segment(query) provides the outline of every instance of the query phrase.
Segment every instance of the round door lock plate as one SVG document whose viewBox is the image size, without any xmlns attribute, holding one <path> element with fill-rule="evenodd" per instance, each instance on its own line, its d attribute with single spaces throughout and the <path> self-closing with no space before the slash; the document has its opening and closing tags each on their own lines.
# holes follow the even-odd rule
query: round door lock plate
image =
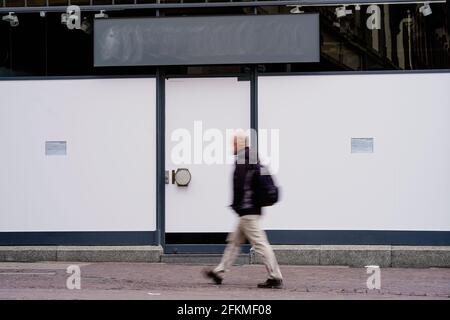
<svg viewBox="0 0 450 320">
<path fill-rule="evenodd" d="M 176 182 L 178 186 L 188 186 L 191 180 L 191 175 L 190 171 L 186 168 L 178 168 L 175 174 L 175 182 Z"/>
</svg>

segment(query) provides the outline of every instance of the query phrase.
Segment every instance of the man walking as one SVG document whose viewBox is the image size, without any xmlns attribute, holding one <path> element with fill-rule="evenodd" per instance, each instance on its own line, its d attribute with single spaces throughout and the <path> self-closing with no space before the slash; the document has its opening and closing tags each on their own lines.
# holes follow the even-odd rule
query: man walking
<svg viewBox="0 0 450 320">
<path fill-rule="evenodd" d="M 240 246 L 248 239 L 256 253 L 261 254 L 268 273 L 268 278 L 265 282 L 258 284 L 258 288 L 274 288 L 281 289 L 283 286 L 282 276 L 276 258 L 267 238 L 266 234 L 260 227 L 261 206 L 257 198 L 257 194 L 258 182 L 257 178 L 260 168 L 257 162 L 257 156 L 248 145 L 248 140 L 246 136 L 242 134 L 236 134 L 233 139 L 234 145 L 234 153 L 236 157 L 235 168 L 233 178 L 233 202 L 231 206 L 235 212 L 239 215 L 239 222 L 236 230 L 228 235 L 227 241 L 228 243 L 220 263 L 216 268 L 204 270 L 204 275 L 208 278 L 212 279 L 216 284 L 221 284 L 223 279 L 223 274 L 230 269 L 240 251 Z"/>
</svg>

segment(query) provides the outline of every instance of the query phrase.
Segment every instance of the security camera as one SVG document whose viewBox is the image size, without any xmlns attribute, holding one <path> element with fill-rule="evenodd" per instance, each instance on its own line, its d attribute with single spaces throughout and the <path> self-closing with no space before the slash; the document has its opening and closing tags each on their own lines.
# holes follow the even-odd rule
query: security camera
<svg viewBox="0 0 450 320">
<path fill-rule="evenodd" d="M 2 20 L 8 22 L 9 22 L 11 27 L 15 27 L 19 25 L 19 20 L 17 16 L 17 15 L 14 14 L 14 12 L 9 12 L 9 14 L 2 17 Z"/>
<path fill-rule="evenodd" d="M 420 7 L 419 8 L 419 12 L 422 13 L 423 16 L 427 16 L 432 14 L 432 10 L 429 4 L 430 3 L 424 3 L 424 5 Z"/>
<path fill-rule="evenodd" d="M 347 11 L 346 6 L 340 6 L 342 7 L 337 7 L 335 10 L 336 17 L 339 18 L 345 17 L 346 15 L 351 14 L 352 14 L 352 10 L 348 10 Z"/>
<path fill-rule="evenodd" d="M 105 10 L 100 10 L 100 12 L 96 14 L 95 13 L 95 18 L 98 19 L 104 18 L 108 18 L 108 14 L 104 13 Z"/>
</svg>

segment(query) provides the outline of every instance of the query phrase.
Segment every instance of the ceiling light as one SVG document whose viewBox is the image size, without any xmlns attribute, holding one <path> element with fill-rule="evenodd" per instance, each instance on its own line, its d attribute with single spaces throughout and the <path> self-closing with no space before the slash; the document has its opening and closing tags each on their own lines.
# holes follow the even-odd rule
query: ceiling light
<svg viewBox="0 0 450 320">
<path fill-rule="evenodd" d="M 340 6 L 342 7 L 338 7 L 335 9 L 335 13 L 337 18 L 341 18 L 346 16 L 350 14 L 352 14 L 352 10 L 348 10 L 347 11 L 346 6 Z"/>
<path fill-rule="evenodd" d="M 68 13 L 65 13 L 61 14 L 61 24 L 67 25 L 69 15 Z"/>
<path fill-rule="evenodd" d="M 97 19 L 108 18 L 108 14 L 104 13 L 105 10 L 100 10 L 100 12 L 96 14 L 95 13 L 95 18 Z"/>
<path fill-rule="evenodd" d="M 419 8 L 419 12 L 421 12 L 423 16 L 427 16 L 432 14 L 432 10 L 429 4 L 430 3 L 424 3 L 424 5 Z"/>
<path fill-rule="evenodd" d="M 92 32 L 92 24 L 86 19 L 88 18 L 84 18 L 83 23 L 82 21 L 80 29 L 87 34 L 91 34 Z"/>
<path fill-rule="evenodd" d="M 9 12 L 9 14 L 2 17 L 2 20 L 8 22 L 9 22 L 11 27 L 15 27 L 19 25 L 19 20 L 17 16 L 17 15 L 14 14 L 14 12 Z"/>
<path fill-rule="evenodd" d="M 302 7 L 298 5 L 292 6 L 294 5 L 290 5 L 288 6 L 293 7 L 290 11 L 290 13 L 295 14 L 303 13 L 305 12 L 300 9 Z"/>
</svg>

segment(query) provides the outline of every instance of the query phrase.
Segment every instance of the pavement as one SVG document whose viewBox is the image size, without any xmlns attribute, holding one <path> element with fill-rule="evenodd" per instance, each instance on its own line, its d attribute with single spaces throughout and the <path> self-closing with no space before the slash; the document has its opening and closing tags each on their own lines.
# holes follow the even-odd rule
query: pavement
<svg viewBox="0 0 450 320">
<path fill-rule="evenodd" d="M 246 265 L 234 266 L 226 276 L 222 286 L 212 284 L 202 276 L 201 271 L 206 265 L 162 263 L 86 263 L 64 262 L 19 263 L 6 262 L 0 264 L 0 299 L 148 299 L 152 300 L 159 299 L 175 300 L 184 299 L 224 299 L 228 300 L 263 299 L 440 299 L 450 299 L 450 268 L 380 268 L 381 289 L 368 289 L 366 282 L 370 275 L 365 268 L 354 268 L 342 266 L 281 266 L 285 285 L 284 289 L 257 289 L 256 284 L 264 280 L 266 276 L 265 266 L 259 265 Z M 79 284 L 81 289 L 77 288 L 76 274 L 67 273 L 67 268 L 72 265 L 78 266 L 80 271 Z M 72 288 L 68 290 L 67 282 Z"/>
</svg>

